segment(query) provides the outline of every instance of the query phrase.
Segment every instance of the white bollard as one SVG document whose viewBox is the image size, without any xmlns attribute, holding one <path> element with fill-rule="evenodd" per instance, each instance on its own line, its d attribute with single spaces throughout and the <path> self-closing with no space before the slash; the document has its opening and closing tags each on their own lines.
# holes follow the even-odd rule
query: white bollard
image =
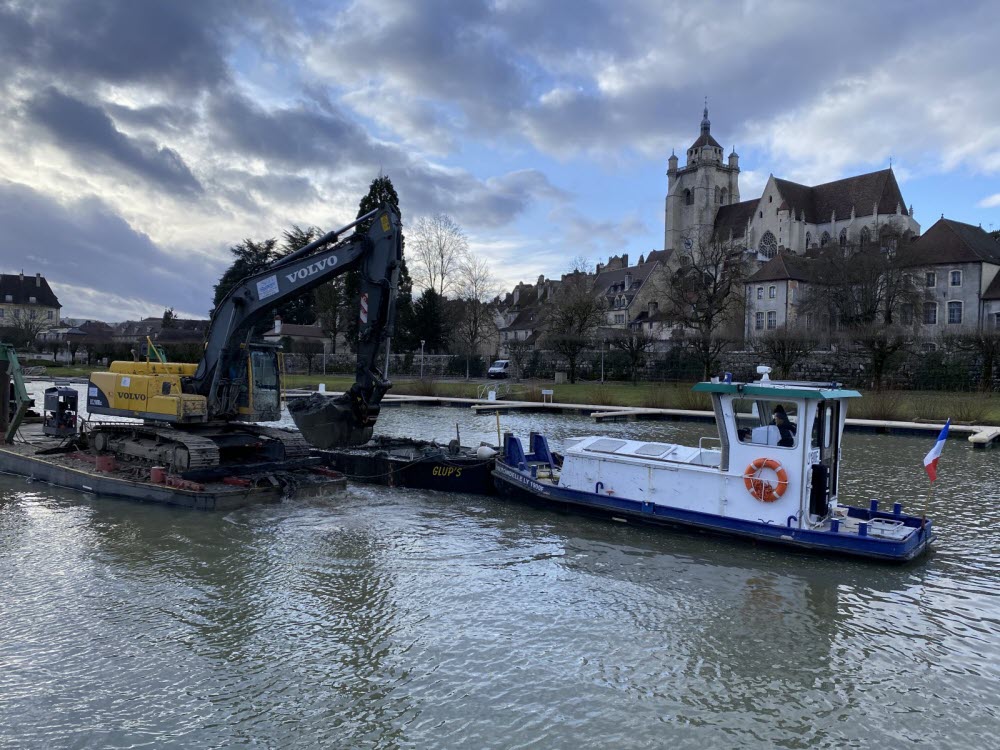
<svg viewBox="0 0 1000 750">
<path fill-rule="evenodd" d="M 326 384 L 324 383 L 319 383 L 318 388 L 318 392 L 321 393 L 326 393 Z"/>
</svg>

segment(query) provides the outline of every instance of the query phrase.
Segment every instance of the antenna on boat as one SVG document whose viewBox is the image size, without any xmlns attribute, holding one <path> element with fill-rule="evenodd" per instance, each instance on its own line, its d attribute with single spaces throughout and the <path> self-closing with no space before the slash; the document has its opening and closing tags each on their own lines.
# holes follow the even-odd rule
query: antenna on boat
<svg viewBox="0 0 1000 750">
<path fill-rule="evenodd" d="M 771 371 L 771 367 L 764 365 L 759 365 L 756 369 L 757 373 L 761 375 L 760 382 L 769 382 L 770 380 L 769 375 Z"/>
</svg>

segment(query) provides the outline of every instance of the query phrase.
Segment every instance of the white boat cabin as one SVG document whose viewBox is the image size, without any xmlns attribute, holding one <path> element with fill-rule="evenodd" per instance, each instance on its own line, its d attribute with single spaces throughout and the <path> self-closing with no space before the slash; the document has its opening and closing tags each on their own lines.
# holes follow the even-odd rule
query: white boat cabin
<svg viewBox="0 0 1000 750">
<path fill-rule="evenodd" d="M 762 380 L 750 383 L 699 383 L 693 390 L 711 394 L 719 437 L 702 437 L 697 447 L 594 436 L 568 441 L 558 482 L 561 487 L 634 500 L 735 519 L 800 528 L 816 528 L 828 522 L 837 504 L 841 439 L 846 415 L 846 401 L 861 395 L 833 384 L 769 381 L 764 367 Z"/>
</svg>

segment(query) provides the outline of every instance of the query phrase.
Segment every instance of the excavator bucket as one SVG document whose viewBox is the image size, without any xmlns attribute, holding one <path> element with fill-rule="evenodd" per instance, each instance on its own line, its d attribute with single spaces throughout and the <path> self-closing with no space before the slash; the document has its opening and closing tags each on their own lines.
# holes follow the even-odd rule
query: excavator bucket
<svg viewBox="0 0 1000 750">
<path fill-rule="evenodd" d="M 325 449 L 366 444 L 373 436 L 373 427 L 378 411 L 378 406 L 366 409 L 360 414 L 356 402 L 349 392 L 338 396 L 327 396 L 315 392 L 311 396 L 288 401 L 288 409 L 295 423 L 305 440 L 316 448 Z"/>
</svg>

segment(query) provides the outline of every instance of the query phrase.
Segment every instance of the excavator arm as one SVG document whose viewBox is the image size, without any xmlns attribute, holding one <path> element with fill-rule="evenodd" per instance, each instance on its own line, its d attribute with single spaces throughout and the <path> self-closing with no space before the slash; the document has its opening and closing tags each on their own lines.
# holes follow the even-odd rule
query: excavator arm
<svg viewBox="0 0 1000 750">
<path fill-rule="evenodd" d="M 356 382 L 343 397 L 323 400 L 321 418 L 310 421 L 292 412 L 306 440 L 321 447 L 362 443 L 369 440 L 382 397 L 390 385 L 378 367 L 378 355 L 383 342 L 388 346 L 395 324 L 395 302 L 402 255 L 400 220 L 391 208 L 384 206 L 340 229 L 330 232 L 237 284 L 214 310 L 206 339 L 204 355 L 194 375 L 186 383 L 183 391 L 206 396 L 210 419 L 237 419 L 237 384 L 246 375 L 233 372 L 233 363 L 246 360 L 241 354 L 255 326 L 285 303 L 356 267 L 360 270 L 359 340 L 357 346 Z M 339 240 L 349 229 L 371 218 L 368 233 Z"/>
</svg>

